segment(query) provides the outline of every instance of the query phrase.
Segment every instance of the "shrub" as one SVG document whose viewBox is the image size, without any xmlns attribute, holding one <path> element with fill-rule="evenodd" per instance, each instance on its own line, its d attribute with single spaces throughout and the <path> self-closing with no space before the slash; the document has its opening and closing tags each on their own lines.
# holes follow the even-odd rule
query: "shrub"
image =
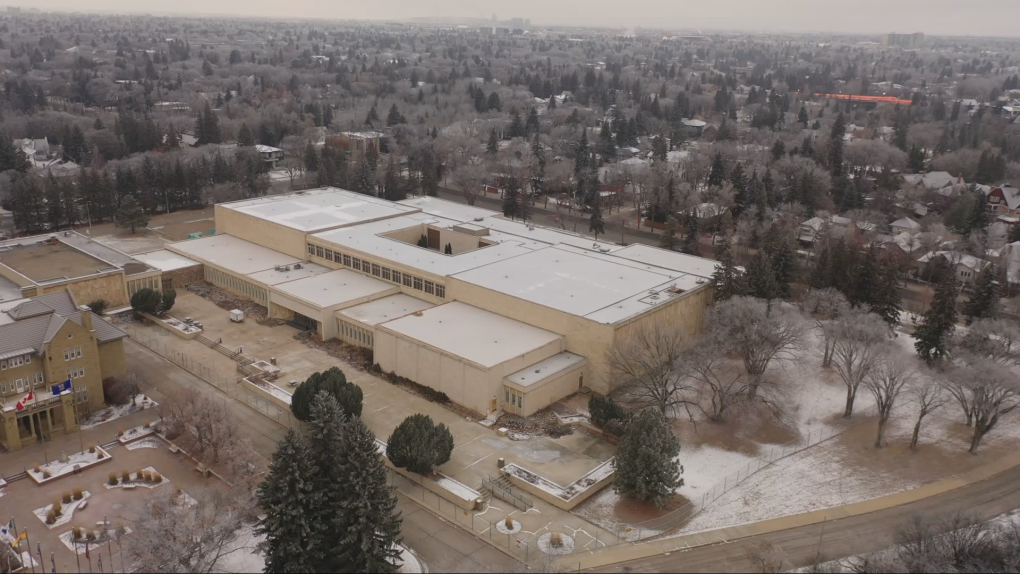
<svg viewBox="0 0 1020 574">
<path fill-rule="evenodd" d="M 387 456 L 394 465 L 421 474 L 429 474 L 435 466 L 442 465 L 450 459 L 454 444 L 453 436 L 444 424 L 435 425 L 430 417 L 422 413 L 409 416 L 395 429 L 388 439 Z"/>
<path fill-rule="evenodd" d="M 33 469 L 35 473 L 39 473 L 41 472 L 41 468 L 40 465 L 35 465 Z"/>
<path fill-rule="evenodd" d="M 505 518 L 504 525 L 507 530 L 512 530 L 513 528 L 513 520 L 509 514 Z"/>
<path fill-rule="evenodd" d="M 93 454 L 96 452 L 96 446 L 95 444 L 91 444 L 88 448 L 89 452 Z"/>
<path fill-rule="evenodd" d="M 63 507 L 60 499 L 56 499 L 53 504 L 51 510 L 54 514 L 59 516 L 62 512 Z"/>
<path fill-rule="evenodd" d="M 550 545 L 555 548 L 562 547 L 563 543 L 562 539 L 562 535 L 559 533 L 552 533 L 550 537 Z"/>
<path fill-rule="evenodd" d="M 347 381 L 346 376 L 339 368 L 333 367 L 326 371 L 313 373 L 305 382 L 298 387 L 292 398 L 291 409 L 297 419 L 307 422 L 311 416 L 311 407 L 315 400 L 315 396 L 321 391 L 325 391 L 334 396 L 345 414 L 349 416 L 360 416 L 362 410 L 363 394 L 360 388 L 356 385 Z"/>
<path fill-rule="evenodd" d="M 142 312 L 154 315 L 159 315 L 162 310 L 163 299 L 159 292 L 149 288 L 143 288 L 136 292 L 131 298 L 130 303 L 132 308 L 137 312 Z"/>
<path fill-rule="evenodd" d="M 143 427 L 144 429 L 148 429 L 151 428 L 151 423 L 147 422 L 146 422 Z"/>
<path fill-rule="evenodd" d="M 72 541 L 78 541 L 82 539 L 84 534 L 81 527 L 76 526 L 72 528 Z"/>
<path fill-rule="evenodd" d="M 102 380 L 104 395 L 107 402 L 114 405 L 125 405 L 132 401 L 139 393 L 140 389 L 135 375 L 131 374 L 118 377 L 107 377 Z"/>
<path fill-rule="evenodd" d="M 162 292 L 161 303 L 161 313 L 166 313 L 174 306 L 176 298 L 176 293 L 174 289 L 168 288 Z"/>
<path fill-rule="evenodd" d="M 135 476 L 137 480 L 142 480 L 144 471 L 141 469 L 137 469 L 135 473 Z"/>
<path fill-rule="evenodd" d="M 93 542 L 96 540 L 96 535 L 94 531 L 90 531 L 85 534 L 86 541 Z"/>
<path fill-rule="evenodd" d="M 47 512 L 46 517 L 46 523 L 49 524 L 54 524 L 56 520 L 56 513 L 52 509 Z"/>
<path fill-rule="evenodd" d="M 65 504 L 69 504 L 72 500 L 72 493 L 70 492 L 65 492 L 62 496 L 62 502 Z"/>
<path fill-rule="evenodd" d="M 108 475 L 108 485 L 109 483 L 112 487 L 113 486 L 117 485 L 118 481 L 116 472 L 109 472 Z"/>
<path fill-rule="evenodd" d="M 598 428 L 604 430 L 608 422 L 614 420 L 625 421 L 630 417 L 626 410 L 611 398 L 596 394 L 593 394 L 589 400 L 589 410 L 592 424 Z"/>
<path fill-rule="evenodd" d="M 122 429 L 118 429 L 117 434 L 118 437 L 123 437 L 124 435 L 124 430 Z"/>
<path fill-rule="evenodd" d="M 123 470 L 121 474 L 122 483 L 123 482 L 129 482 L 131 479 L 131 474 L 128 470 Z"/>
<path fill-rule="evenodd" d="M 73 490 L 73 496 L 74 500 L 82 500 L 83 498 L 83 489 L 80 487 L 75 487 Z"/>
<path fill-rule="evenodd" d="M 51 477 L 51 475 L 50 471 L 46 470 L 43 470 L 42 474 L 44 479 L 47 479 Z"/>
<path fill-rule="evenodd" d="M 163 478 L 161 474 L 157 472 L 155 472 L 151 474 L 151 480 L 152 482 L 157 484 L 162 482 Z"/>
<path fill-rule="evenodd" d="M 100 451 L 96 453 L 97 459 L 103 459 L 105 456 L 103 452 L 101 451 Z"/>
<path fill-rule="evenodd" d="M 92 311 L 92 312 L 98 315 L 102 315 L 109 306 L 109 302 L 104 299 L 96 299 L 89 303 L 88 302 L 88 306 Z"/>
<path fill-rule="evenodd" d="M 150 472 L 148 471 L 143 471 L 140 476 L 140 478 L 146 482 L 152 482 L 152 476 Z"/>
</svg>

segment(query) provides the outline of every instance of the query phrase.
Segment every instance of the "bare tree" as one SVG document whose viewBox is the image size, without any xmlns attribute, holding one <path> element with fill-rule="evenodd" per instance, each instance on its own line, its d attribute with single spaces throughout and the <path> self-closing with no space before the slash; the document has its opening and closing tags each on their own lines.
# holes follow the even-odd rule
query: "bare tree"
<svg viewBox="0 0 1020 574">
<path fill-rule="evenodd" d="M 846 387 L 847 393 L 845 408 L 843 416 L 847 418 L 852 416 L 854 404 L 859 387 L 880 359 L 883 351 L 883 343 L 889 334 L 888 326 L 875 314 L 859 309 L 837 319 L 834 329 L 833 340 L 833 366 Z"/>
<path fill-rule="evenodd" d="M 250 479 L 261 470 L 261 458 L 255 451 L 249 440 L 241 434 L 237 420 L 222 401 L 211 398 L 203 394 L 180 391 L 172 391 L 166 394 L 161 404 L 161 412 L 171 419 L 171 423 L 181 429 L 183 438 L 178 440 L 189 444 L 188 450 L 209 464 L 220 463 L 218 467 L 238 480 Z"/>
<path fill-rule="evenodd" d="M 875 448 L 880 449 L 884 446 L 883 440 L 886 427 L 896 402 L 905 387 L 913 381 L 915 374 L 908 362 L 904 359 L 885 356 L 876 362 L 866 375 L 864 384 L 874 397 L 879 417 Z"/>
<path fill-rule="evenodd" d="M 223 571 L 225 557 L 237 552 L 249 552 L 253 550 L 244 547 L 240 539 L 244 524 L 255 519 L 257 508 L 250 489 L 244 488 L 225 489 L 217 487 L 207 487 L 191 491 L 191 501 L 179 491 L 167 489 L 160 492 L 132 523 L 133 534 L 126 539 L 125 549 L 136 571 L 204 574 Z"/>
<path fill-rule="evenodd" d="M 770 309 L 765 301 L 751 297 L 738 296 L 717 304 L 708 318 L 709 331 L 720 352 L 733 352 L 739 355 L 750 378 L 748 389 L 748 400 L 755 400 L 766 369 L 771 365 L 796 359 L 804 347 L 804 322 L 796 311 L 784 306 L 774 306 Z"/>
<path fill-rule="evenodd" d="M 911 450 L 916 450 L 920 431 L 924 418 L 940 409 L 945 405 L 946 399 L 942 386 L 936 380 L 929 378 L 925 378 L 922 382 L 912 385 L 908 392 L 913 396 L 918 407 L 918 417 L 914 427 L 910 447 Z"/>
<path fill-rule="evenodd" d="M 823 335 L 823 350 L 822 367 L 827 368 L 831 367 L 833 353 L 834 335 L 834 321 L 850 312 L 851 307 L 846 297 L 839 291 L 833 288 L 811 289 L 799 304 L 801 310 L 814 319 L 815 325 Z"/>
<path fill-rule="evenodd" d="M 627 341 L 616 344 L 609 350 L 608 359 L 611 369 L 624 378 L 623 385 L 627 396 L 641 407 L 654 407 L 667 418 L 683 405 L 691 416 L 689 396 L 694 392 L 687 378 L 689 346 L 687 334 L 683 329 L 657 322 L 642 327 Z"/>
<path fill-rule="evenodd" d="M 970 454 L 976 454 L 982 440 L 992 430 L 996 427 L 1002 416 L 1007 415 L 1020 405 L 1020 382 L 1011 370 L 988 359 L 977 359 L 958 368 L 948 378 L 946 389 L 958 402 L 966 415 L 968 427 L 972 424 L 974 428 L 969 450 Z"/>
<path fill-rule="evenodd" d="M 1020 365 L 1020 327 L 1013 321 L 1002 319 L 979 319 L 973 323 L 969 329 L 958 338 L 958 346 L 961 350 L 976 356 L 987 358 L 1002 365 L 1013 366 Z"/>
<path fill-rule="evenodd" d="M 786 571 L 789 567 L 782 548 L 767 541 L 745 548 L 745 555 L 747 559 L 751 564 L 754 572 L 759 572 L 763 574 L 772 574 Z"/>
<path fill-rule="evenodd" d="M 469 205 L 475 205 L 477 198 L 485 193 L 484 185 L 488 175 L 488 171 L 484 164 L 480 163 L 477 164 L 469 162 L 460 165 L 452 172 L 451 177 L 454 187 L 459 190 Z"/>
<path fill-rule="evenodd" d="M 690 377 L 695 381 L 697 393 L 695 402 L 698 409 L 712 421 L 721 422 L 730 411 L 754 404 L 764 405 L 775 416 L 780 416 L 782 412 L 780 405 L 780 390 L 766 381 L 762 382 L 757 395 L 753 400 L 749 396 L 750 387 L 738 364 L 722 355 L 714 345 L 702 343 L 696 346 L 690 354 L 689 367 Z"/>
</svg>

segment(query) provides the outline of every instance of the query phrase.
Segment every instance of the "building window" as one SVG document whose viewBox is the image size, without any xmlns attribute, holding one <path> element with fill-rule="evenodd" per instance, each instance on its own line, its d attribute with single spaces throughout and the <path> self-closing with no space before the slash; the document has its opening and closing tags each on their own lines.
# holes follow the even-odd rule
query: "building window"
<svg viewBox="0 0 1020 574">
<path fill-rule="evenodd" d="M 423 281 L 422 279 L 418 277 L 414 277 L 413 280 L 413 289 L 421 291 L 423 288 Z"/>
<path fill-rule="evenodd" d="M 325 259 L 330 260 L 332 260 L 333 256 L 333 253 L 331 249 L 325 249 Z"/>
<path fill-rule="evenodd" d="M 324 250 L 322 246 L 316 246 L 316 254 L 319 258 L 323 258 L 324 256 Z"/>
<path fill-rule="evenodd" d="M 379 277 L 381 274 L 381 268 L 379 264 L 372 263 L 371 268 L 371 274 L 374 276 Z"/>
<path fill-rule="evenodd" d="M 402 275 L 400 271 L 394 270 L 392 272 L 392 281 L 397 284 L 401 284 L 401 279 L 402 281 L 401 275 Z"/>
<path fill-rule="evenodd" d="M 343 258 L 343 265 L 347 267 L 351 267 L 351 256 L 344 253 Z"/>
<path fill-rule="evenodd" d="M 433 282 L 429 281 L 425 281 L 424 284 L 424 290 L 427 294 L 431 294 L 434 295 L 435 293 L 435 286 Z"/>
<path fill-rule="evenodd" d="M 409 287 L 411 287 L 413 278 L 412 276 L 408 274 L 404 274 L 403 277 L 403 285 Z"/>
<path fill-rule="evenodd" d="M 1 361 L 0 362 L 0 370 L 6 370 L 7 368 L 7 361 L 5 360 Z"/>
<path fill-rule="evenodd" d="M 30 364 L 31 362 L 31 355 L 26 355 L 25 358 L 25 364 Z M 81 357 L 81 353 L 80 348 L 79 346 L 78 355 L 80 357 Z"/>
<path fill-rule="evenodd" d="M 21 392 L 24 388 L 22 379 L 17 379 L 14 384 L 15 384 L 18 392 Z"/>
<path fill-rule="evenodd" d="M 352 265 L 353 269 L 361 271 L 361 260 L 358 258 L 352 258 Z"/>
<path fill-rule="evenodd" d="M 435 294 L 437 297 L 441 298 L 445 298 L 445 286 L 443 285 L 437 284 L 435 288 L 436 289 Z"/>
<path fill-rule="evenodd" d="M 341 253 L 339 252 L 334 252 L 334 257 L 333 259 L 335 263 L 340 264 L 341 262 Z"/>
<path fill-rule="evenodd" d="M 382 270 L 382 279 L 387 280 L 387 281 L 391 280 L 391 271 L 388 267 L 383 267 Z"/>
<path fill-rule="evenodd" d="M 76 352 L 76 356 L 77 358 L 81 358 L 83 356 L 82 353 L 82 349 L 81 347 L 77 347 L 75 350 Z"/>
</svg>

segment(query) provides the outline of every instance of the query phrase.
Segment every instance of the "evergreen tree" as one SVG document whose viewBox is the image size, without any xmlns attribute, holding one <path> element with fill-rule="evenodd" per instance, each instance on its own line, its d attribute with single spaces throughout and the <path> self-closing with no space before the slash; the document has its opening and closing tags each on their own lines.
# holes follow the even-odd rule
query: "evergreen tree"
<svg viewBox="0 0 1020 574">
<path fill-rule="evenodd" d="M 258 521 L 256 532 L 264 538 L 257 547 L 265 559 L 264 573 L 295 574 L 314 571 L 315 556 L 321 552 L 328 552 L 330 548 L 320 550 L 314 546 L 323 541 L 312 536 L 314 528 L 310 518 L 315 514 L 316 498 L 313 488 L 313 478 L 317 473 L 312 454 L 305 443 L 293 429 L 289 429 L 284 438 L 277 446 L 266 478 L 259 486 L 256 492 L 260 507 L 266 515 Z"/>
<path fill-rule="evenodd" d="M 520 196 L 520 190 L 516 182 L 516 178 L 512 178 L 507 182 L 506 187 L 503 192 L 503 197 L 502 210 L 504 217 L 508 217 L 512 220 L 518 217 L 521 203 Z"/>
<path fill-rule="evenodd" d="M 391 107 L 388 113 L 387 120 L 387 126 L 391 127 L 402 123 L 406 123 L 406 120 L 400 112 L 395 102 Z"/>
<path fill-rule="evenodd" d="M 986 229 L 988 224 L 988 213 L 986 205 L 986 200 L 983 193 L 978 190 L 976 186 L 972 185 L 968 191 L 971 193 L 972 197 L 966 223 L 964 227 L 964 235 L 967 236 L 976 232 L 980 234 L 986 233 Z"/>
<path fill-rule="evenodd" d="M 732 297 L 746 294 L 746 287 L 743 274 L 737 267 L 728 242 L 726 243 L 718 257 L 718 263 L 713 273 L 714 295 L 715 301 L 722 301 Z"/>
<path fill-rule="evenodd" d="M 709 186 L 721 186 L 725 177 L 725 165 L 721 153 L 717 152 L 714 158 L 708 178 L 707 182 Z"/>
<path fill-rule="evenodd" d="M 781 237 L 771 246 L 770 261 L 775 280 L 778 296 L 785 299 L 790 297 L 791 293 L 791 283 L 793 282 L 796 272 L 796 261 L 791 243 L 786 237 Z"/>
<path fill-rule="evenodd" d="M 916 339 L 915 348 L 920 357 L 930 364 L 947 356 L 952 336 L 955 330 L 957 313 L 956 302 L 958 292 L 954 274 L 948 273 L 936 287 L 933 300 L 929 309 L 925 314 L 922 323 L 912 336 Z"/>
<path fill-rule="evenodd" d="M 304 154 L 305 171 L 310 172 L 316 172 L 319 168 L 319 157 L 312 142 L 308 142 Z"/>
<path fill-rule="evenodd" d="M 1013 225 L 1010 229 L 1008 239 L 1009 243 L 1020 242 L 1020 225 Z"/>
<path fill-rule="evenodd" d="M 431 145 L 427 145 L 422 150 L 420 157 L 421 184 L 423 193 L 434 198 L 438 196 L 439 181 L 434 151 Z"/>
<path fill-rule="evenodd" d="M 390 154 L 390 158 L 384 176 L 384 195 L 386 199 L 393 201 L 399 201 L 406 198 L 406 194 L 401 185 L 399 173 L 398 173 L 393 154 Z"/>
<path fill-rule="evenodd" d="M 538 113 L 536 108 L 532 107 L 529 110 L 525 127 L 525 135 L 526 137 L 532 134 L 538 134 L 540 130 L 540 125 Z"/>
<path fill-rule="evenodd" d="M 120 228 L 129 228 L 133 235 L 138 227 L 143 228 L 147 226 L 149 221 L 148 216 L 141 207 L 133 195 L 127 195 L 122 201 L 116 215 L 116 226 Z"/>
<path fill-rule="evenodd" d="M 432 469 L 449 461 L 454 445 L 454 438 L 445 424 L 435 424 L 429 416 L 422 414 L 414 414 L 404 419 L 396 428 L 387 440 L 387 456 L 395 466 L 420 474 L 430 474 Z"/>
<path fill-rule="evenodd" d="M 511 113 L 511 121 L 507 128 L 507 135 L 511 138 L 521 137 L 525 135 L 524 130 L 524 126 L 518 111 L 515 107 Z"/>
<path fill-rule="evenodd" d="M 31 167 L 31 163 L 29 159 L 21 149 L 15 145 L 9 135 L 6 131 L 0 130 L 0 172 L 12 170 L 22 173 L 27 172 Z"/>
<path fill-rule="evenodd" d="M 846 132 L 844 116 L 840 111 L 832 127 L 830 135 L 830 152 L 829 159 L 833 177 L 842 180 L 844 175 L 843 152 L 843 138 Z"/>
<path fill-rule="evenodd" d="M 672 429 L 660 412 L 654 409 L 649 409 L 640 413 L 631 420 L 624 434 L 613 462 L 616 473 L 613 486 L 615 492 L 636 500 L 652 503 L 662 509 L 673 497 L 676 489 L 684 485 L 678 464 L 673 460 L 680 454 L 680 444 Z"/>
<path fill-rule="evenodd" d="M 653 140 L 652 144 L 653 158 L 658 161 L 664 162 L 667 160 L 668 152 L 665 140 L 661 135 L 657 135 Z"/>
<path fill-rule="evenodd" d="M 368 195 L 374 195 L 375 183 L 374 171 L 368 161 L 363 160 L 358 163 L 355 175 L 354 186 L 354 190 L 360 193 Z"/>
<path fill-rule="evenodd" d="M 779 297 L 781 292 L 774 273 L 769 255 L 762 249 L 753 256 L 746 270 L 747 295 L 770 301 Z"/>
<path fill-rule="evenodd" d="M 316 372 L 309 376 L 303 384 L 299 385 L 292 397 L 291 409 L 296 418 L 303 421 L 308 421 L 312 413 L 313 401 L 317 400 L 320 393 L 325 392 L 335 399 L 345 415 L 350 416 L 360 416 L 362 409 L 363 395 L 360 387 L 348 381 L 342 371 L 335 366 L 323 372 Z"/>
<path fill-rule="evenodd" d="M 698 243 L 697 238 L 699 230 L 699 224 L 696 209 L 692 209 L 685 215 L 685 239 L 682 248 L 683 253 L 691 255 L 698 255 Z"/>
<path fill-rule="evenodd" d="M 806 108 L 804 104 L 802 104 L 798 113 L 798 122 L 802 124 L 803 129 L 807 129 L 809 120 L 809 116 Z"/>
<path fill-rule="evenodd" d="M 499 148 L 499 141 L 495 127 L 490 132 L 487 144 L 486 151 L 489 155 L 497 155 Z"/>
<path fill-rule="evenodd" d="M 589 232 L 593 233 L 597 241 L 597 239 L 599 234 L 605 234 L 605 224 L 602 212 L 601 202 L 598 197 L 596 191 L 596 197 L 591 206 L 591 214 L 589 224 Z"/>
<path fill-rule="evenodd" d="M 999 298 L 998 289 L 995 282 L 996 268 L 995 264 L 989 264 L 978 275 L 974 288 L 974 293 L 964 307 L 964 314 L 968 317 L 966 321 L 968 325 L 976 319 L 994 318 L 997 313 Z"/>
<path fill-rule="evenodd" d="M 16 178 L 13 182 L 13 192 L 10 202 L 15 228 L 28 233 L 36 233 L 46 229 L 47 219 L 48 214 L 43 195 L 40 191 L 34 178 L 22 176 Z M 66 186 L 67 189 L 73 186 Z"/>
<path fill-rule="evenodd" d="M 899 286 L 899 274 L 894 261 L 887 261 L 882 264 L 878 285 L 875 294 L 875 298 L 871 305 L 871 310 L 882 318 L 890 327 L 894 327 L 899 323 L 899 319 L 902 308 L 901 303 L 901 296 Z"/>
<path fill-rule="evenodd" d="M 237 143 L 238 147 L 253 147 L 255 143 L 254 135 L 246 123 L 243 122 L 238 132 Z"/>
<path fill-rule="evenodd" d="M 924 151 L 916 144 L 912 145 L 908 154 L 908 170 L 913 173 L 920 173 L 925 171 L 925 159 L 926 159 Z"/>
</svg>

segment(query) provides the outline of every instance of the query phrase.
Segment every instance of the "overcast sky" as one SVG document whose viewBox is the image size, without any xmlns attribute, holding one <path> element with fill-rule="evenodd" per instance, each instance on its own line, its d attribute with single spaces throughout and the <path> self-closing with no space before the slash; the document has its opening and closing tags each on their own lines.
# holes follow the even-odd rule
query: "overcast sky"
<svg viewBox="0 0 1020 574">
<path fill-rule="evenodd" d="M 481 2 L 477 0 L 213 0 L 176 0 L 166 3 L 146 3 L 133 0 L 91 0 L 83 5 L 65 0 L 36 0 L 23 4 L 43 9 L 194 13 L 199 14 L 232 14 L 240 16 L 348 18 L 363 19 L 402 19 L 425 16 L 490 18 L 494 11 L 501 19 L 517 16 L 531 19 L 534 24 L 568 24 L 598 26 L 648 26 L 693 29 L 729 29 L 755 31 L 829 31 L 855 33 L 922 32 L 929 34 L 988 36 L 1020 36 L 1020 3 L 1016 0 L 987 0 L 975 3 L 956 0 L 858 0 L 836 2 L 832 0 L 640 0 L 590 0 L 583 2 L 567 0 L 515 0 L 511 2 Z"/>
</svg>

